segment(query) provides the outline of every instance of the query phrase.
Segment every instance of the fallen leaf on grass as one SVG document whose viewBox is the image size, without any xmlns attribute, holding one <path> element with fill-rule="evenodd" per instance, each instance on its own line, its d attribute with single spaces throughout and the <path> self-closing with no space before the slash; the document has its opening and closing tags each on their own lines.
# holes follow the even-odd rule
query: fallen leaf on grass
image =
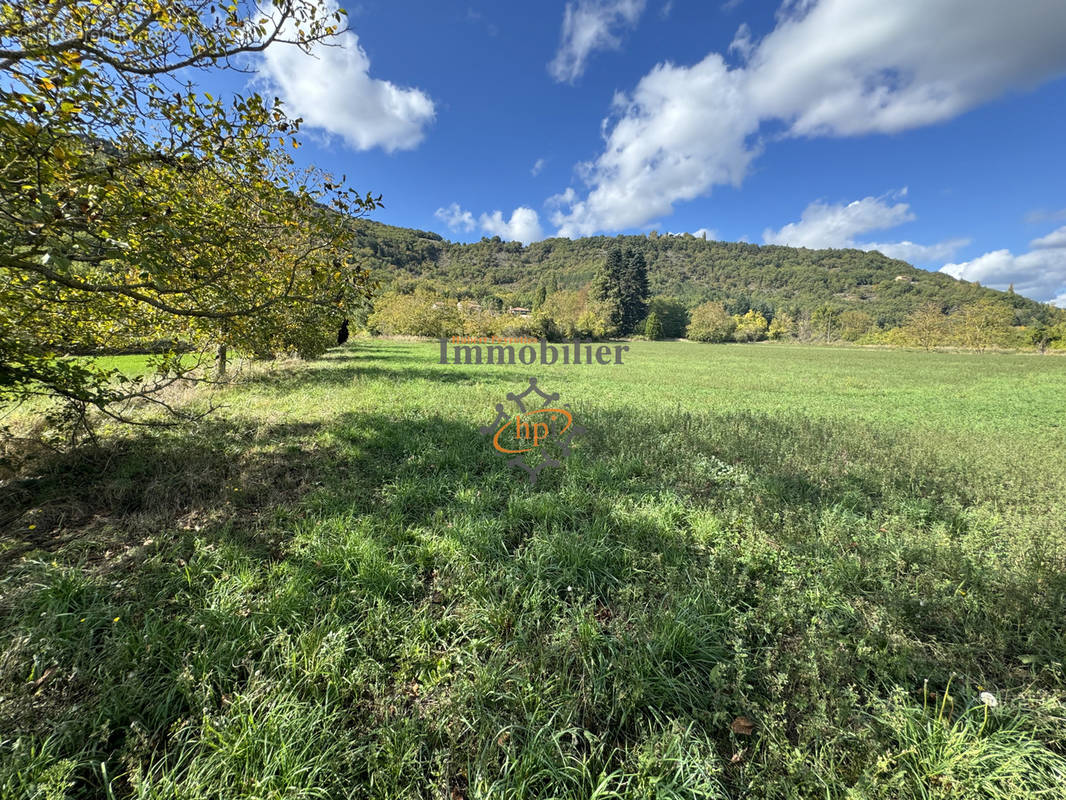
<svg viewBox="0 0 1066 800">
<path fill-rule="evenodd" d="M 738 735 L 751 736 L 755 729 L 755 725 L 751 720 L 744 716 L 739 716 L 735 718 L 730 727 L 733 733 Z"/>
<path fill-rule="evenodd" d="M 58 667 L 52 666 L 45 670 L 45 672 L 31 684 L 32 690 L 36 692 L 54 675 Z"/>
</svg>

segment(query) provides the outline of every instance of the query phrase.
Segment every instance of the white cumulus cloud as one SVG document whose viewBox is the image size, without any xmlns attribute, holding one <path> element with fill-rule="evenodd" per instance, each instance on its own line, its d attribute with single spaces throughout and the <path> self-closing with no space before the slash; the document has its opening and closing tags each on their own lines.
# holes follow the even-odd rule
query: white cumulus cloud
<svg viewBox="0 0 1066 800">
<path fill-rule="evenodd" d="M 658 64 L 629 93 L 617 93 L 610 118 L 604 121 L 605 145 L 597 159 L 577 166 L 588 187 L 570 203 L 559 204 L 551 219 L 563 236 L 572 236 L 639 226 L 672 211 L 674 204 L 705 195 L 716 185 L 739 184 L 762 147 L 762 126 L 771 123 L 784 137 L 847 136 L 898 132 L 946 120 L 1013 89 L 1026 89 L 1066 72 L 1066 13 L 1060 0 L 936 0 L 787 0 L 778 12 L 776 27 L 758 42 L 745 29 L 739 30 L 732 49 L 747 57 L 742 66 L 730 67 L 719 53 L 711 53 L 693 65 Z"/>
<path fill-rule="evenodd" d="M 589 191 L 583 199 L 577 193 L 557 195 L 558 207 L 552 218 L 561 236 L 575 236 L 639 226 L 673 212 L 673 203 L 702 196 L 713 184 L 739 184 L 757 148 L 746 141 L 759 123 L 744 95 L 742 72 L 728 69 L 720 55 L 712 54 L 693 67 L 657 66 L 639 82 L 632 95 L 615 98 L 619 117 L 607 136 L 604 152 L 593 162 L 580 165 L 578 171 L 588 176 Z"/>
<path fill-rule="evenodd" d="M 1066 248 L 1066 226 L 1062 226 L 1046 236 L 1035 239 L 1030 243 L 1031 247 L 1040 249 L 1049 248 Z"/>
<path fill-rule="evenodd" d="M 507 241 L 518 241 L 527 244 L 544 238 L 543 232 L 537 212 L 529 207 L 519 206 L 512 213 L 509 219 L 505 219 L 502 211 L 496 210 L 490 214 L 482 213 L 476 221 L 473 214 L 468 210 L 463 209 L 458 203 L 452 203 L 448 206 L 439 208 L 435 212 L 436 217 L 441 220 L 452 230 L 472 231 L 476 226 L 489 235 L 497 235 Z"/>
<path fill-rule="evenodd" d="M 513 211 L 509 220 L 504 220 L 502 211 L 496 210 L 490 214 L 482 214 L 479 219 L 481 228 L 489 234 L 498 235 L 506 241 L 519 241 L 525 244 L 543 239 L 543 233 L 537 212 L 531 208 L 520 206 Z"/>
<path fill-rule="evenodd" d="M 1032 241 L 1028 252 L 1015 255 L 1010 250 L 1004 249 L 989 252 L 967 262 L 945 264 L 941 271 L 960 279 L 979 282 L 983 285 L 1002 290 L 1013 284 L 1017 293 L 1066 308 L 1066 226 L 1046 236 Z"/>
<path fill-rule="evenodd" d="M 315 128 L 340 137 L 350 146 L 360 151 L 379 147 L 389 152 L 417 147 L 424 137 L 425 129 L 435 118 L 435 102 L 423 91 L 370 76 L 370 60 L 353 31 L 347 31 L 339 35 L 330 46 L 314 45 L 309 54 L 294 45 L 275 43 L 264 51 L 260 62 L 259 81 L 282 99 L 289 114 L 303 118 L 305 127 Z M 331 0 L 323 0 L 322 13 L 333 13 L 338 7 Z"/>
<path fill-rule="evenodd" d="M 559 47 L 555 56 L 548 66 L 549 72 L 556 81 L 572 83 L 583 74 L 589 56 L 596 50 L 618 49 L 621 45 L 621 33 L 635 26 L 645 7 L 645 0 L 571 0 L 565 7 Z"/>
<path fill-rule="evenodd" d="M 475 226 L 475 221 L 472 213 L 466 210 L 462 209 L 458 203 L 453 202 L 447 207 L 438 208 L 435 212 L 435 216 L 442 221 L 452 230 L 458 230 L 471 231 Z"/>
<path fill-rule="evenodd" d="M 846 204 L 828 204 L 817 201 L 812 203 L 802 212 L 800 221 L 787 224 L 779 230 L 766 229 L 763 234 L 764 243 L 814 248 L 835 248 L 852 247 L 856 235 L 872 230 L 881 230 L 894 227 L 916 218 L 906 203 L 889 204 L 881 198 L 868 197 Z"/>
<path fill-rule="evenodd" d="M 866 197 L 849 203 L 829 204 L 818 201 L 809 204 L 802 213 L 800 221 L 787 224 L 778 230 L 766 229 L 763 234 L 764 243 L 813 248 L 852 248 L 870 251 L 876 250 L 891 258 L 895 258 L 918 264 L 940 263 L 953 256 L 959 248 L 968 244 L 968 239 L 953 239 L 929 245 L 918 244 L 910 241 L 886 242 L 863 241 L 856 237 L 871 231 L 888 229 L 916 219 L 908 204 L 900 202 L 890 203 L 884 198 Z M 896 197 L 906 194 L 904 189 Z"/>
<path fill-rule="evenodd" d="M 545 158 L 538 158 L 534 164 L 530 171 L 532 176 L 537 176 L 543 169 L 547 163 Z"/>
<path fill-rule="evenodd" d="M 848 135 L 895 132 L 949 119 L 1016 86 L 1024 89 L 1066 70 L 1066 55 L 1061 44 L 1066 32 L 1066 17 L 1061 0 L 1018 0 L 1009 4 L 990 0 L 898 0 L 890 4 L 879 0 L 823 0 L 805 3 L 799 13 L 787 13 L 758 47 L 751 64 L 751 98 L 764 113 L 788 121 L 795 135 Z"/>
</svg>

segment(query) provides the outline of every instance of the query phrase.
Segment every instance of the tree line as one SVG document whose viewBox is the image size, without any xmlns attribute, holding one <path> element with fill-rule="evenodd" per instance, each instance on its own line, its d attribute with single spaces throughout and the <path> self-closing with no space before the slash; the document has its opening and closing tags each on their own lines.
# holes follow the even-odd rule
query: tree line
<svg viewBox="0 0 1066 800">
<path fill-rule="evenodd" d="M 595 236 L 575 240 L 548 239 L 525 246 L 493 237 L 466 244 L 443 241 L 441 237 L 361 219 L 356 224 L 355 260 L 391 291 L 440 293 L 487 306 L 536 308 L 547 275 L 560 290 L 580 291 L 593 280 L 613 246 L 639 251 L 645 260 L 650 297 L 673 298 L 689 309 L 710 301 L 722 303 L 731 315 L 756 310 L 769 320 L 774 311 L 812 315 L 822 307 L 870 314 L 878 328 L 886 330 L 903 325 L 908 315 L 927 302 L 939 303 L 944 309 L 958 308 L 982 299 L 997 299 L 1013 309 L 1015 326 L 1052 325 L 1064 319 L 1062 311 L 1018 294 L 1001 292 L 940 273 L 925 271 L 875 252 L 855 250 L 821 250 L 712 241 L 689 235 Z"/>
<path fill-rule="evenodd" d="M 1048 324 L 1038 320 L 1029 325 L 1019 325 L 1013 305 L 992 295 L 953 307 L 929 300 L 905 316 L 899 325 L 881 325 L 870 312 L 827 303 L 809 310 L 794 304 L 778 308 L 764 301 L 753 303 L 746 297 L 728 302 L 710 301 L 692 305 L 676 297 L 650 295 L 646 263 L 639 249 L 619 244 L 610 247 L 588 284 L 576 289 L 561 289 L 555 272 L 543 276 L 535 291 L 531 307 L 509 307 L 497 296 L 475 299 L 450 296 L 419 286 L 407 292 L 390 291 L 374 301 L 373 312 L 362 318 L 362 325 L 371 333 L 431 336 L 470 335 L 525 335 L 551 339 L 635 336 L 651 339 L 685 338 L 702 342 L 755 342 L 767 340 L 830 343 L 836 342 L 925 348 L 952 347 L 976 350 L 1007 348 L 1066 349 L 1066 319 Z"/>
</svg>

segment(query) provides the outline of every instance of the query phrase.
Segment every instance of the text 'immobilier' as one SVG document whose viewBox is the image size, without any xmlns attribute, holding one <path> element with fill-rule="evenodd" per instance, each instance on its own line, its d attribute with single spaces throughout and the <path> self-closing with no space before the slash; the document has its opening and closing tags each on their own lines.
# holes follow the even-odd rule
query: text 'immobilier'
<svg viewBox="0 0 1066 800">
<path fill-rule="evenodd" d="M 560 363 L 565 365 L 596 364 L 623 364 L 622 354 L 630 349 L 628 345 L 610 345 L 580 340 L 550 344 L 544 339 L 537 340 L 525 337 L 464 337 L 454 336 L 449 339 L 440 338 L 440 364 L 534 364 L 549 365 Z M 451 347 L 451 361 L 449 361 L 449 343 Z"/>
</svg>

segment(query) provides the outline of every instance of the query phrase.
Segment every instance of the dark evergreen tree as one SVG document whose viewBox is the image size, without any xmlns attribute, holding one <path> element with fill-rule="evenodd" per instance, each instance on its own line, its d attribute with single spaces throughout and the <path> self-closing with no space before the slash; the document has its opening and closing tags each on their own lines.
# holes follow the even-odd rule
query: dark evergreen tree
<svg viewBox="0 0 1066 800">
<path fill-rule="evenodd" d="M 609 328 L 616 329 L 622 333 L 629 332 L 624 329 L 624 310 L 622 300 L 621 288 L 625 279 L 626 264 L 622 249 L 616 245 L 609 249 L 605 261 L 595 275 L 590 288 L 590 292 L 593 299 L 603 302 L 606 306 L 603 312 Z"/>
<path fill-rule="evenodd" d="M 648 292 L 647 266 L 642 252 L 638 249 L 630 248 L 624 251 L 616 245 L 609 250 L 605 262 L 592 280 L 592 297 L 610 304 L 609 316 L 617 318 L 619 333 L 626 334 L 634 332 L 646 317 Z"/>
<path fill-rule="evenodd" d="M 634 332 L 647 315 L 648 283 L 646 262 L 641 249 L 631 248 L 626 251 L 624 259 L 624 267 L 619 288 L 619 294 L 622 316 L 621 333 L 626 334 Z"/>
<path fill-rule="evenodd" d="M 625 259 L 621 248 L 617 244 L 608 250 L 606 258 L 594 276 L 591 286 L 592 295 L 596 300 L 605 301 L 619 298 L 619 291 L 625 270 Z"/>
<path fill-rule="evenodd" d="M 676 298 L 656 297 L 649 301 L 649 318 L 651 313 L 655 313 L 661 325 L 662 331 L 661 337 L 672 338 L 678 338 L 682 337 L 689 321 L 686 306 Z"/>
</svg>

